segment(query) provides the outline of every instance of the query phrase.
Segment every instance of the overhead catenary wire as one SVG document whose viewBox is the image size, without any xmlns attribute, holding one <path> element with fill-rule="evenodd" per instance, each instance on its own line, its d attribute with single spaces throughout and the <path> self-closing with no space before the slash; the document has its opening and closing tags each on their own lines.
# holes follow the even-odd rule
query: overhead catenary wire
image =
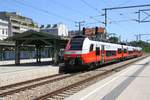
<svg viewBox="0 0 150 100">
<path fill-rule="evenodd" d="M 124 22 L 132 22 L 137 20 L 135 19 L 134 19 L 131 17 L 130 17 L 128 13 L 124 14 L 122 13 L 118 14 L 124 18 L 122 19 L 124 20 L 118 20 L 120 19 L 116 20 L 111 20 L 110 23 L 117 22 L 115 23 Z M 135 13 L 131 13 L 129 14 L 133 14 Z M 123 19 L 125 18 L 127 18 L 127 19 Z"/>
<path fill-rule="evenodd" d="M 110 0 L 109 1 L 109 2 L 104 1 L 106 0 L 102 0 L 103 3 L 107 5 L 105 6 L 110 6 L 108 7 L 113 6 L 111 4 L 113 4 L 111 0 L 111 3 L 110 2 Z"/>
<path fill-rule="evenodd" d="M 71 7 L 62 3 L 57 1 L 58 0 L 51 0 L 51 4 L 52 2 L 54 4 L 62 7 L 69 11 L 78 13 L 79 14 L 83 16 L 83 15 L 86 16 L 87 16 L 87 14 L 83 12 L 73 8 L 74 7 Z"/>
<path fill-rule="evenodd" d="M 90 22 L 85 24 L 84 26 L 87 26 L 95 24 L 99 24 L 99 22 L 97 21 L 95 22 Z"/>
<path fill-rule="evenodd" d="M 90 17 L 90 18 L 100 23 L 104 24 L 105 23 L 101 21 L 96 19 L 95 17 L 91 16 Z"/>
<path fill-rule="evenodd" d="M 134 21 L 136 20 L 130 18 L 129 20 L 121 20 L 115 21 L 110 18 L 109 19 L 107 15 L 107 19 L 111 21 L 109 21 L 110 23 L 108 24 L 113 24 L 122 29 L 123 30 L 127 30 L 127 29 L 119 24 L 121 22 Z M 107 6 L 111 6 L 111 5 L 105 2 Z"/>
<path fill-rule="evenodd" d="M 99 21 L 99 23 L 103 23 L 103 22 L 98 20 L 95 18 L 94 17 L 96 16 L 91 16 L 87 15 L 84 13 L 73 8 L 69 6 L 57 1 L 58 0 L 51 0 L 51 3 L 56 4 L 70 11 L 75 12 L 83 16 L 83 15 L 88 16 L 90 17 L 86 17 L 92 19 L 92 20 L 96 20 L 98 24 Z M 95 8 L 95 9 L 99 10 L 96 8 Z M 97 15 L 96 17 L 98 17 Z M 85 20 L 85 19 L 84 18 L 84 20 Z"/>
<path fill-rule="evenodd" d="M 17 11 L 18 12 L 19 11 L 18 8 L 23 6 L 19 4 L 15 2 L 14 1 L 13 6 L 7 6 L 7 10 L 8 9 L 12 11 Z M 1 7 L 2 5 L 5 9 L 6 5 L 8 5 L 8 2 L 6 2 L 10 0 L 6 0 L 6 1 L 0 4 L 2 4 Z M 32 13 L 36 14 L 40 14 L 39 13 L 33 10 Z M 41 15 L 45 13 L 43 13 L 38 16 L 38 17 L 43 16 Z M 48 17 L 47 21 L 51 21 Z M 40 25 L 42 23 L 37 23 Z"/>
<path fill-rule="evenodd" d="M 90 4 L 84 0 L 81 0 L 81 2 L 88 6 L 90 8 L 98 12 L 99 14 L 100 12 L 100 10 L 99 10 L 95 7 Z"/>
<path fill-rule="evenodd" d="M 54 16 L 54 17 L 57 17 L 69 21 L 69 22 L 76 22 L 75 20 L 72 20 L 72 19 L 63 16 L 61 16 L 57 14 L 52 12 L 50 12 L 44 9 L 42 9 L 23 2 L 17 0 L 14 0 L 15 2 L 19 4 L 27 7 L 29 7 L 37 11 L 47 14 L 47 15 Z M 67 8 L 71 10 L 69 6 L 64 5 L 65 4 L 59 3 L 59 5 L 63 6 L 63 8 L 66 8 L 67 9 Z M 57 1 L 56 2 L 53 0 L 54 2 L 53 3 L 57 3 Z M 81 14 L 81 12 L 76 11 L 77 12 Z M 88 19 L 89 17 L 87 17 Z M 73 9 L 72 10 L 73 10 Z M 75 10 L 74 10 L 75 11 Z"/>
<path fill-rule="evenodd" d="M 9 0 L 5 0 L 5 2 L 1 2 L 0 5 L 1 8 L 6 8 L 7 7 L 7 9 L 9 9 L 13 11 L 16 10 L 14 7 L 8 6 L 5 5 L 8 5 L 9 1 L 8 3 Z M 15 7 L 17 6 L 16 4 Z"/>
<path fill-rule="evenodd" d="M 48 11 L 47 10 L 36 7 L 29 4 L 27 4 L 23 2 L 16 0 L 14 0 L 15 2 L 21 5 L 32 8 L 33 9 L 46 14 L 52 16 L 66 20 L 66 21 L 75 22 L 74 20 L 63 16 L 57 14 L 52 12 Z"/>
<path fill-rule="evenodd" d="M 116 22 L 111 23 L 115 25 L 118 27 L 120 28 L 118 29 L 122 29 L 124 31 L 129 30 L 127 28 L 123 26 Z M 109 20 L 112 20 L 110 17 Z"/>
<path fill-rule="evenodd" d="M 83 12 L 75 9 L 69 6 L 57 1 L 58 0 L 51 0 L 51 3 L 58 5 L 72 12 L 75 12 L 83 16 L 90 16 L 85 18 L 88 18 L 93 19 L 89 17 L 92 17 Z M 96 16 L 92 16 L 95 21 L 96 18 L 94 18 Z M 95 8 L 95 9 L 99 10 L 96 8 Z M 85 19 L 84 18 L 84 20 L 85 20 Z"/>
<path fill-rule="evenodd" d="M 95 7 L 86 1 L 85 0 L 81 0 L 81 2 L 88 6 L 90 8 L 96 11 L 96 13 L 97 11 L 99 15 L 101 13 L 100 10 Z M 105 23 L 97 19 L 93 16 L 89 16 L 89 18 L 94 20 L 100 23 L 104 24 Z M 96 15 L 96 17 L 97 17 L 97 16 Z"/>
<path fill-rule="evenodd" d="M 112 20 L 109 22 L 110 24 L 113 23 L 118 23 L 123 22 L 127 22 L 136 21 L 133 19 L 126 19 L 124 20 L 119 20 L 115 21 L 117 20 Z"/>
<path fill-rule="evenodd" d="M 134 0 L 128 0 L 120 4 L 117 5 L 120 6 L 125 5 L 133 1 Z"/>
</svg>

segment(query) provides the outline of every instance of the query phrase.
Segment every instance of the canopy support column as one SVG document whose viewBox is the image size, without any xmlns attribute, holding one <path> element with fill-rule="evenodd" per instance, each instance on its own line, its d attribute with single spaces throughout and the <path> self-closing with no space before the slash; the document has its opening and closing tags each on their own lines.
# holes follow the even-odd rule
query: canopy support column
<svg viewBox="0 0 150 100">
<path fill-rule="evenodd" d="M 53 60 L 54 64 L 58 64 L 58 59 L 59 61 L 58 57 L 59 47 L 57 46 L 59 46 L 56 41 L 57 40 L 54 40 L 53 45 L 54 50 L 53 51 Z"/>
<path fill-rule="evenodd" d="M 38 64 L 38 46 L 36 44 L 36 61 Z"/>
<path fill-rule="evenodd" d="M 38 56 L 39 54 L 38 58 L 39 56 L 39 62 L 41 62 L 41 46 L 39 46 L 39 53 Z"/>
<path fill-rule="evenodd" d="M 36 45 L 36 62 L 39 63 L 41 62 L 41 47 L 38 45 Z"/>
<path fill-rule="evenodd" d="M 19 41 L 16 41 L 15 44 L 15 63 L 16 65 L 20 65 L 20 46 Z"/>
<path fill-rule="evenodd" d="M 3 48 L 1 46 L 0 48 L 0 61 L 4 60 L 3 59 L 3 53 L 2 55 L 3 51 L 2 53 Z"/>
</svg>

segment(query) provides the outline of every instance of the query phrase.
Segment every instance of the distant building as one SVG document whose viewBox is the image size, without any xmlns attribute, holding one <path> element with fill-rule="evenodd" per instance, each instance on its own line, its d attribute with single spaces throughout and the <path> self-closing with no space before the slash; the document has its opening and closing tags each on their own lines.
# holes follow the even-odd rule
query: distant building
<svg viewBox="0 0 150 100">
<path fill-rule="evenodd" d="M 8 21 L 7 21 L 0 19 L 0 40 L 6 39 L 8 36 Z"/>
<path fill-rule="evenodd" d="M 2 19 L 8 21 L 8 36 L 14 36 L 12 35 L 20 33 L 30 30 L 34 30 L 38 31 L 39 30 L 38 27 L 37 23 L 33 22 L 33 20 L 29 18 L 25 17 L 18 13 L 14 12 L 0 12 L 0 19 Z"/>
<path fill-rule="evenodd" d="M 85 35 L 90 36 L 91 35 L 95 35 L 95 30 L 97 29 L 93 28 L 85 28 Z M 105 33 L 105 28 L 101 27 L 98 27 L 98 28 L 97 32 L 103 34 Z"/>
<path fill-rule="evenodd" d="M 97 31 L 98 34 L 97 35 L 101 37 L 99 38 L 106 39 L 105 32 L 105 28 L 101 27 L 96 27 L 98 28 Z M 85 35 L 88 36 L 94 36 L 95 34 L 96 28 L 85 28 Z"/>
<path fill-rule="evenodd" d="M 63 36 L 68 36 L 68 30 L 67 26 L 61 23 L 59 24 L 55 24 L 53 25 L 49 24 L 45 27 L 42 25 L 40 29 L 41 32 L 43 32 L 54 35 Z"/>
<path fill-rule="evenodd" d="M 68 32 L 69 37 L 73 37 L 77 35 L 79 35 L 79 31 L 77 30 L 73 30 Z"/>
</svg>

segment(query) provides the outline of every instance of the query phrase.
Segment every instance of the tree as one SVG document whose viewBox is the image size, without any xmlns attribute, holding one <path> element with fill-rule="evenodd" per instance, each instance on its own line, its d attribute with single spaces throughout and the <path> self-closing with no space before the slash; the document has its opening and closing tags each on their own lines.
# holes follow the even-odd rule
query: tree
<svg viewBox="0 0 150 100">
<path fill-rule="evenodd" d="M 140 47 L 142 48 L 144 52 L 149 53 L 150 53 L 150 43 L 143 41 L 132 41 L 128 44 L 132 44 L 130 45 Z"/>
<path fill-rule="evenodd" d="M 113 37 L 109 37 L 109 41 L 113 43 L 118 43 L 119 40 L 118 37 L 114 37 L 116 36 Z"/>
</svg>

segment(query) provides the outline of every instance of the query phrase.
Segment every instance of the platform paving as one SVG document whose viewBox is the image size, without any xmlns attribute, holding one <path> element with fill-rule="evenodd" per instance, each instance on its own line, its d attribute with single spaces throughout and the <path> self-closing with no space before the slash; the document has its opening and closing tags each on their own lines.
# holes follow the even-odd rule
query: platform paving
<svg viewBox="0 0 150 100">
<path fill-rule="evenodd" d="M 66 100 L 150 100 L 150 57 L 145 58 L 145 59 L 131 65 L 127 68 L 117 73 L 102 80 L 92 85 L 65 99 Z"/>
<path fill-rule="evenodd" d="M 57 66 L 52 65 L 51 62 L 51 58 L 45 58 L 47 59 L 42 59 L 43 62 L 38 64 L 33 62 L 35 61 L 31 59 L 29 60 L 23 60 L 21 65 L 17 66 L 12 63 L 14 61 L 4 61 L 8 63 L 6 63 L 2 65 L 0 65 L 0 86 L 3 86 L 16 83 L 19 82 L 20 82 L 33 79 L 36 78 L 37 78 L 50 75 L 57 74 L 59 73 L 59 67 Z"/>
</svg>

